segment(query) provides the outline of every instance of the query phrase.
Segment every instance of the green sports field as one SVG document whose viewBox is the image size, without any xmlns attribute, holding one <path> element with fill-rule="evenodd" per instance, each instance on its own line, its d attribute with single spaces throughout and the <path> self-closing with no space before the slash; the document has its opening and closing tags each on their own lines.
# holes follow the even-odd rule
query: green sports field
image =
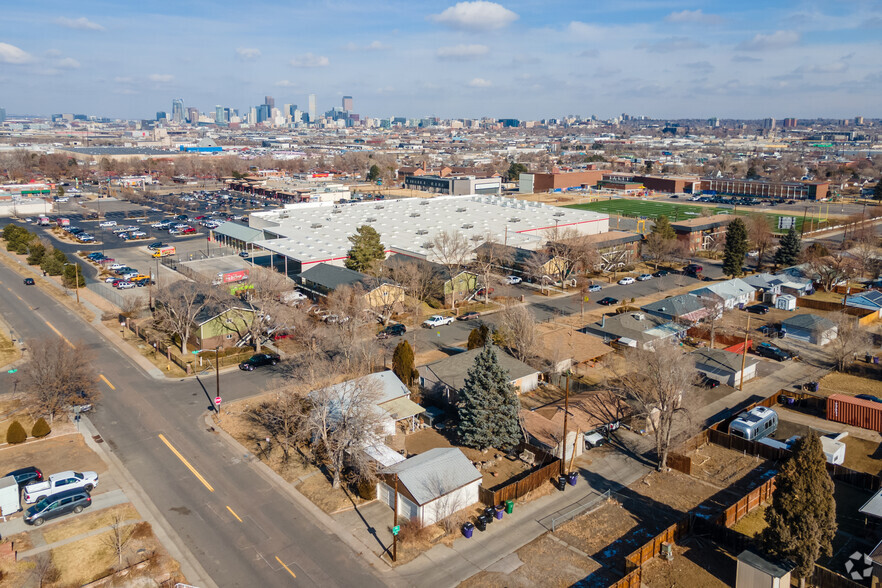
<svg viewBox="0 0 882 588">
<path fill-rule="evenodd" d="M 672 222 L 686 220 L 700 216 L 702 211 L 710 208 L 691 205 L 652 201 L 621 199 L 608 199 L 584 204 L 570 205 L 566 207 L 607 213 L 626 217 L 654 219 L 661 215 L 666 215 Z M 736 214 L 740 216 L 747 216 L 751 214 L 762 214 L 767 218 L 773 232 L 778 232 L 777 225 L 777 218 L 781 216 L 796 216 L 796 228 L 801 231 L 803 220 L 802 216 L 764 213 L 745 207 L 734 211 L 730 208 L 712 208 L 714 213 Z"/>
</svg>

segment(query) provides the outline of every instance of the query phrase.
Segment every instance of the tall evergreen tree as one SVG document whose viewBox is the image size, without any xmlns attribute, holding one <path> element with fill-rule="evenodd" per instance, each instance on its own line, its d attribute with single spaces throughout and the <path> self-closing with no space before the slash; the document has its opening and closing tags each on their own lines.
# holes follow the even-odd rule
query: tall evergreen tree
<svg viewBox="0 0 882 588">
<path fill-rule="evenodd" d="M 723 257 L 723 274 L 730 276 L 737 276 L 742 273 L 743 265 L 745 256 L 749 248 L 746 225 L 742 219 L 736 218 L 728 225 Z"/>
<path fill-rule="evenodd" d="M 873 198 L 876 200 L 882 200 L 882 177 L 877 182 L 873 190 Z"/>
<path fill-rule="evenodd" d="M 356 229 L 356 234 L 349 237 L 352 246 L 348 253 L 348 258 L 345 262 L 345 266 L 350 269 L 363 272 L 368 270 L 375 261 L 381 260 L 385 259 L 385 250 L 384 246 L 381 242 L 379 233 L 372 227 L 368 225 L 364 225 Z"/>
<path fill-rule="evenodd" d="M 415 359 L 413 349 L 407 340 L 402 340 L 396 347 L 393 353 L 392 364 L 392 370 L 405 385 L 410 386 L 413 384 L 413 376 L 415 369 Z"/>
<path fill-rule="evenodd" d="M 676 234 L 666 215 L 660 215 L 654 220 L 654 225 L 651 232 L 660 236 L 665 239 L 672 239 L 676 238 Z"/>
<path fill-rule="evenodd" d="M 519 419 L 520 402 L 507 372 L 499 365 L 496 348 L 489 342 L 477 356 L 473 365 L 468 371 L 464 386 L 460 391 L 458 404 L 460 441 L 466 446 L 482 450 L 491 447 L 506 449 L 513 447 L 521 441 L 522 435 Z"/>
<path fill-rule="evenodd" d="M 779 247 L 775 253 L 774 261 L 777 266 L 782 267 L 788 267 L 794 265 L 798 262 L 801 252 L 801 241 L 800 237 L 797 233 L 795 228 L 791 228 L 780 240 Z"/>
<path fill-rule="evenodd" d="M 470 332 L 467 343 L 467 349 L 470 350 L 482 347 L 485 345 L 490 335 L 489 327 L 485 324 L 482 324 Z"/>
<path fill-rule="evenodd" d="M 765 550 L 772 555 L 789 559 L 797 565 L 794 572 L 803 587 L 807 578 L 811 577 L 817 559 L 822 555 L 828 556 L 832 554 L 832 541 L 837 529 L 834 494 L 834 484 L 826 470 L 826 461 L 820 440 L 814 432 L 810 432 L 794 444 L 791 457 L 785 462 L 776 477 L 772 503 L 764 515 L 768 524 L 761 537 Z"/>
</svg>

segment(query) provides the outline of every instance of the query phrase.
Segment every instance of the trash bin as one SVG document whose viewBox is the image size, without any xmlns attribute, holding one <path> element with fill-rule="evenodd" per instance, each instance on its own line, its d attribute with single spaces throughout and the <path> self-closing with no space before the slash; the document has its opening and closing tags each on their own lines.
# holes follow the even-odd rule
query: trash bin
<svg viewBox="0 0 882 588">
<path fill-rule="evenodd" d="M 877 356 L 874 356 L 873 359 L 873 363 L 875 364 L 879 364 L 880 360 L 881 359 Z"/>
<path fill-rule="evenodd" d="M 505 511 L 508 515 L 513 513 L 514 505 L 514 501 L 512 500 L 507 500 L 505 503 Z"/>
<path fill-rule="evenodd" d="M 557 487 L 559 491 L 565 491 L 567 483 L 567 481 L 566 477 L 562 475 L 558 477 L 557 482 Z"/>
<path fill-rule="evenodd" d="M 487 519 L 484 515 L 480 515 L 476 520 L 475 525 L 479 531 L 483 531 L 482 532 L 486 530 L 487 523 Z"/>
<path fill-rule="evenodd" d="M 819 390 L 819 382 L 810 382 L 809 385 L 809 390 L 812 392 L 818 392 Z"/>
<path fill-rule="evenodd" d="M 495 517 L 495 512 L 496 514 L 495 508 L 491 506 L 491 507 L 485 507 L 483 516 L 485 516 L 487 524 L 492 523 Z"/>
<path fill-rule="evenodd" d="M 568 482 L 570 486 L 575 486 L 577 481 L 578 475 L 576 472 L 572 472 L 567 475 L 567 482 Z"/>
<path fill-rule="evenodd" d="M 465 538 L 471 538 L 473 534 L 475 525 L 470 522 L 465 522 L 462 526 L 462 533 Z"/>
<path fill-rule="evenodd" d="M 505 509 L 505 505 L 504 504 L 500 504 L 495 507 L 495 516 L 497 520 L 501 520 L 503 517 Z"/>
</svg>

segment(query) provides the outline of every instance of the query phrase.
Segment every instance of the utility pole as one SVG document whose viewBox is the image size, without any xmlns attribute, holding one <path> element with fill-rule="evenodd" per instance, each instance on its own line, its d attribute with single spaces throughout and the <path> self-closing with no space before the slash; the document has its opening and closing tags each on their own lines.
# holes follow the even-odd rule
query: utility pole
<svg viewBox="0 0 882 588">
<path fill-rule="evenodd" d="M 563 439 L 561 465 L 561 474 L 566 475 L 566 469 L 567 433 L 569 397 L 570 379 L 570 375 L 568 370 L 565 391 L 565 407 L 563 429 Z"/>
<path fill-rule="evenodd" d="M 741 374 L 739 386 L 739 391 L 743 390 L 744 377 L 744 373 L 746 364 L 746 360 L 747 346 L 749 335 L 750 318 L 750 314 L 748 314 L 747 319 L 747 323 L 743 348 L 742 353 L 742 357 Z"/>
<path fill-rule="evenodd" d="M 78 263 L 74 262 L 75 272 L 75 284 L 76 300 L 79 305 L 80 301 L 78 286 L 79 279 L 78 272 Z"/>
<path fill-rule="evenodd" d="M 215 347 L 216 357 L 216 397 L 220 399 L 219 371 L 219 350 L 220 346 Z M 217 412 L 220 421 L 220 406 L 221 405 L 217 404 Z"/>
<path fill-rule="evenodd" d="M 398 474 L 394 472 L 394 513 L 393 528 L 398 528 Z M 392 560 L 393 562 L 397 561 L 397 533 L 393 532 L 393 545 Z"/>
</svg>

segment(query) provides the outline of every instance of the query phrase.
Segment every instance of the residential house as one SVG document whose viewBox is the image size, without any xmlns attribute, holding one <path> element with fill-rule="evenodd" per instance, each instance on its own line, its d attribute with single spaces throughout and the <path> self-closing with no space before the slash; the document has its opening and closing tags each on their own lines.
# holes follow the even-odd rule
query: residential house
<svg viewBox="0 0 882 588">
<path fill-rule="evenodd" d="M 676 234 L 676 238 L 687 247 L 690 252 L 722 250 L 725 240 L 728 225 L 736 218 L 734 215 L 719 214 L 703 217 L 698 217 L 670 223 Z"/>
<path fill-rule="evenodd" d="M 809 342 L 818 345 L 824 345 L 835 339 L 837 335 L 838 328 L 834 322 L 822 316 L 811 314 L 797 314 L 782 321 L 780 330 L 785 338 L 791 338 Z"/>
<path fill-rule="evenodd" d="M 393 254 L 386 260 L 385 265 L 394 275 L 407 273 L 411 271 L 423 271 L 431 274 L 431 286 L 433 290 L 432 295 L 448 304 L 465 299 L 479 288 L 478 277 L 474 272 L 463 270 L 452 270 L 443 265 L 400 254 Z"/>
<path fill-rule="evenodd" d="M 425 409 L 410 399 L 410 391 L 392 371 L 382 371 L 330 386 L 321 391 L 330 393 L 334 407 L 330 412 L 339 414 L 345 409 L 356 395 L 368 394 L 373 404 L 373 409 L 380 417 L 381 427 L 376 433 L 388 436 L 396 434 L 396 430 L 399 423 L 412 430 L 416 427 L 416 419 Z M 315 396 L 319 392 L 311 392 L 310 396 Z"/>
<path fill-rule="evenodd" d="M 755 297 L 755 288 L 740 278 L 734 278 L 726 281 L 708 285 L 689 292 L 689 294 L 693 295 L 710 304 L 721 304 L 723 309 L 729 310 L 740 305 L 746 305 L 753 301 Z"/>
<path fill-rule="evenodd" d="M 805 296 L 813 291 L 813 282 L 809 279 L 801 277 L 784 272 L 779 272 L 775 274 L 767 273 L 752 274 L 741 279 L 761 292 L 759 298 L 764 302 L 771 304 L 774 302 L 774 297 L 784 294 L 796 296 Z"/>
<path fill-rule="evenodd" d="M 742 382 L 742 361 L 744 361 L 743 382 L 746 382 L 756 377 L 756 371 L 759 360 L 749 355 L 745 358 L 742 354 L 720 349 L 702 348 L 692 352 L 697 370 L 709 378 L 730 386 L 739 386 Z"/>
<path fill-rule="evenodd" d="M 306 290 L 320 297 L 326 297 L 336 290 L 343 287 L 350 287 L 362 289 L 367 303 L 371 308 L 395 308 L 403 305 L 405 293 L 402 287 L 383 278 L 377 279 L 357 271 L 324 263 L 319 263 L 296 276 L 296 281 Z"/>
<path fill-rule="evenodd" d="M 418 367 L 421 387 L 429 394 L 450 404 L 455 404 L 458 398 L 458 392 L 464 386 L 467 373 L 474 364 L 476 358 L 484 348 L 478 348 L 472 350 L 456 354 L 429 364 Z M 500 367 L 508 373 L 509 381 L 515 388 L 517 393 L 529 392 L 537 388 L 539 380 L 539 371 L 515 358 L 497 347 L 496 354 Z"/>
<path fill-rule="evenodd" d="M 417 520 L 421 526 L 430 525 L 478 502 L 482 475 L 459 448 L 434 448 L 380 470 L 377 494 L 379 501 L 395 509 L 396 485 L 398 490 L 398 515 L 406 520 Z"/>
<path fill-rule="evenodd" d="M 861 293 L 848 296 L 845 302 L 846 306 L 854 307 L 874 311 L 878 311 L 882 310 L 882 292 L 875 290 L 869 290 Z"/>
<path fill-rule="evenodd" d="M 213 349 L 217 348 L 226 349 L 248 340 L 250 336 L 249 330 L 254 320 L 254 314 L 259 311 L 249 303 L 235 298 L 230 298 L 216 305 L 210 305 L 201 309 L 195 316 L 191 333 L 191 344 L 197 349 Z"/>
<path fill-rule="evenodd" d="M 689 294 L 680 294 L 644 305 L 640 309 L 649 314 L 666 320 L 688 325 L 695 324 L 709 315 L 711 309 L 697 297 Z"/>
<path fill-rule="evenodd" d="M 570 370 L 578 371 L 579 366 L 588 364 L 614 351 L 601 338 L 587 334 L 570 326 L 557 323 L 543 323 L 537 326 L 537 339 L 536 354 L 543 363 L 548 366 L 545 372 L 550 373 L 560 373 Z"/>
<path fill-rule="evenodd" d="M 584 434 L 615 424 L 630 414 L 631 410 L 621 398 L 609 391 L 593 391 L 570 395 L 567 428 L 566 458 L 581 455 L 584 445 Z M 565 401 L 561 400 L 532 410 L 522 409 L 520 413 L 527 440 L 531 444 L 540 448 L 557 457 L 563 457 L 563 426 Z"/>
<path fill-rule="evenodd" d="M 590 324 L 583 328 L 584 332 L 601 337 L 606 341 L 614 341 L 623 346 L 651 349 L 658 342 L 673 339 L 686 329 L 669 320 L 641 312 L 627 312 L 613 316 L 603 316 L 600 322 Z"/>
</svg>

